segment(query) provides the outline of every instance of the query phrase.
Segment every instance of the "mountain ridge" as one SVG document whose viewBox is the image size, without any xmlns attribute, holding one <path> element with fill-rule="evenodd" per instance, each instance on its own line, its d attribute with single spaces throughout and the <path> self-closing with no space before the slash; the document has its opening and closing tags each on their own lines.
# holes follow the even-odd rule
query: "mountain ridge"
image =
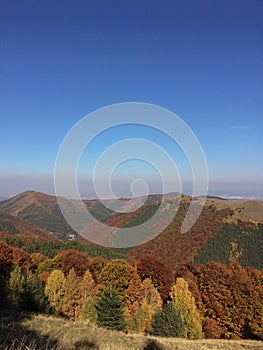
<svg viewBox="0 0 263 350">
<path fill-rule="evenodd" d="M 263 202 L 257 200 L 243 201 L 236 201 L 207 197 L 202 213 L 190 231 L 183 235 L 180 230 L 191 201 L 196 204 L 203 198 L 197 197 L 192 198 L 188 196 L 175 194 L 166 194 L 164 203 L 167 206 L 174 201 L 180 201 L 178 212 L 168 227 L 156 237 L 152 237 L 150 232 L 138 232 L 138 246 L 122 249 L 128 256 L 137 258 L 144 255 L 154 256 L 173 269 L 178 264 L 194 262 L 196 258 L 198 262 L 207 261 L 207 255 L 210 262 L 213 249 L 210 242 L 215 242 L 218 253 L 214 255 L 219 261 L 230 262 L 235 261 L 260 267 L 259 258 L 260 251 L 258 247 L 261 243 L 263 216 Z M 67 240 L 71 237 L 76 238 L 86 244 L 96 240 L 97 235 L 100 234 L 101 242 L 110 247 L 112 239 L 116 243 L 121 237 L 119 228 L 135 227 L 147 221 L 150 215 L 153 215 L 158 208 L 162 199 L 162 195 L 150 195 L 142 206 L 135 210 L 140 198 L 133 201 L 122 199 L 122 203 L 111 199 L 105 200 L 106 207 L 99 200 L 93 199 L 84 201 L 87 208 L 98 220 L 112 227 L 110 235 L 103 238 L 103 232 L 95 230 L 93 225 L 88 225 L 82 233 L 84 237 L 77 235 L 65 220 L 58 205 L 56 197 L 39 192 L 27 191 L 0 203 L 0 210 L 9 215 L 9 220 L 22 218 L 25 226 L 28 221 L 40 230 L 39 234 L 50 233 L 59 239 Z M 227 255 L 222 251 L 222 245 L 217 237 L 222 237 Z M 109 204 L 115 206 L 121 212 L 115 212 L 108 208 Z M 163 220 L 164 211 L 159 220 Z M 256 253 L 253 258 L 253 248 Z"/>
</svg>

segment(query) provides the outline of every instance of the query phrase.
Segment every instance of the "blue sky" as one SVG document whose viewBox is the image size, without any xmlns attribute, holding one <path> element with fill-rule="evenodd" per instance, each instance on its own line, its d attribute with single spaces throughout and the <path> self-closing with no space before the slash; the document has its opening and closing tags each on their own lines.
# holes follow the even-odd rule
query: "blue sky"
<svg viewBox="0 0 263 350">
<path fill-rule="evenodd" d="M 199 139 L 207 158 L 210 180 L 210 194 L 224 194 L 263 195 L 263 62 L 263 1 L 202 1 L 22 1 L 1 1 L 0 26 L 1 33 L 0 54 L 1 67 L 0 90 L 1 105 L 0 172 L 0 198 L 29 189 L 53 193 L 53 172 L 57 151 L 65 135 L 78 120 L 94 110 L 110 104 L 129 101 L 153 103 L 168 109 L 180 116 L 190 127 Z M 131 131 L 117 128 L 95 142 L 85 157 L 94 160 L 101 150 L 122 135 L 143 136 L 155 141 L 159 139 L 161 144 L 172 156 L 176 147 L 162 136 L 150 131 L 145 132 L 136 128 Z M 123 176 L 135 168 L 137 172 L 147 171 L 134 163 L 123 169 Z"/>
</svg>

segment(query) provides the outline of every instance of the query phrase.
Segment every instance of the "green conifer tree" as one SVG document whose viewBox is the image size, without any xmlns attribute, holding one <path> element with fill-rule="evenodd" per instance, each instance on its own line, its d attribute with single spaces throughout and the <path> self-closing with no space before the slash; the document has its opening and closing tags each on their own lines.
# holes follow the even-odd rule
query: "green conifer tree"
<svg viewBox="0 0 263 350">
<path fill-rule="evenodd" d="M 100 296 L 96 304 L 96 308 L 98 317 L 97 322 L 98 325 L 107 329 L 114 330 L 124 330 L 126 324 L 124 318 L 124 307 L 123 303 L 121 299 L 115 290 L 105 290 Z"/>
<path fill-rule="evenodd" d="M 26 280 L 24 275 L 22 274 L 21 270 L 17 265 L 12 272 L 11 270 L 9 282 L 10 298 L 12 302 L 16 304 L 21 306 L 24 302 L 25 296 Z"/>
<path fill-rule="evenodd" d="M 44 292 L 44 288 L 41 281 L 40 280 L 37 275 L 37 274 L 32 275 L 34 276 L 30 276 L 27 281 L 25 300 L 26 298 L 26 306 L 29 311 L 37 312 L 47 314 L 51 314 L 53 311 L 49 301 L 47 297 Z"/>
<path fill-rule="evenodd" d="M 152 334 L 156 336 L 167 337 L 183 337 L 183 335 L 184 329 L 182 320 L 180 315 L 176 310 L 171 302 L 168 302 L 164 307 L 163 309 L 159 309 L 156 313 L 153 318 L 152 325 Z"/>
</svg>

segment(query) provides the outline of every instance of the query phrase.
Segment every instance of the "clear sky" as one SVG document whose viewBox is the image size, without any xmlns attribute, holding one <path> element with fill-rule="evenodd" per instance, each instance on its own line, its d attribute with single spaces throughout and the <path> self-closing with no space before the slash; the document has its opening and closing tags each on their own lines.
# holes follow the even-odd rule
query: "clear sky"
<svg viewBox="0 0 263 350">
<path fill-rule="evenodd" d="M 151 103 L 165 107 L 180 116 L 190 127 L 199 139 L 207 158 L 210 180 L 210 194 L 219 194 L 263 196 L 263 2 L 259 0 L 229 0 L 213 1 L 209 0 L 163 1 L 111 1 L 16 1 L 1 1 L 0 22 L 1 37 L 0 50 L 1 69 L 0 73 L 1 123 L 0 152 L 0 198 L 29 189 L 53 193 L 53 170 L 58 148 L 67 132 L 80 118 L 101 107 L 118 102 L 135 101 Z M 117 140 L 121 129 L 117 129 L 93 144 L 92 159 L 112 140 Z M 132 136 L 143 135 L 144 131 L 136 128 L 131 132 Z M 174 147 L 164 140 L 163 144 L 172 155 Z M 130 168 L 124 165 L 122 175 L 130 174 Z M 148 139 L 159 139 L 151 131 Z M 122 130 L 121 135 L 130 134 L 127 130 Z"/>
</svg>

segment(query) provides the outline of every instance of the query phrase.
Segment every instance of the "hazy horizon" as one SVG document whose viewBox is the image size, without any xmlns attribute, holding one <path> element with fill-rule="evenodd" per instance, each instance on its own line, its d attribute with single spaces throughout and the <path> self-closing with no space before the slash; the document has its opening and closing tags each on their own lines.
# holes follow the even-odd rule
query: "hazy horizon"
<svg viewBox="0 0 263 350">
<path fill-rule="evenodd" d="M 262 183 L 253 183 L 253 187 L 250 183 L 245 184 L 229 183 L 225 184 L 219 183 L 214 183 L 209 186 L 208 195 L 213 196 L 217 196 L 229 199 L 256 199 L 263 200 L 263 192 L 258 189 L 262 187 Z M 55 195 L 55 191 L 52 178 L 39 180 L 27 178 L 22 179 L 20 184 L 16 176 L 12 182 L 12 179 L 6 180 L 6 188 L 0 194 L 0 200 L 4 200 L 21 193 L 25 191 L 32 191 L 41 192 L 52 195 Z M 114 184 L 113 185 L 113 190 L 116 197 L 131 197 L 132 193 L 129 189 L 129 185 L 127 182 L 123 188 L 119 182 Z M 93 199 L 97 197 L 94 188 L 89 190 L 83 185 L 79 188 L 81 199 Z M 182 186 L 182 193 L 188 195 L 192 194 L 192 185 L 187 183 Z M 162 190 L 153 185 L 148 194 L 162 194 Z M 111 194 L 105 193 L 104 198 L 112 198 Z M 170 193 L 169 189 L 166 193 Z M 140 195 L 144 195 L 143 191 Z"/>
</svg>

